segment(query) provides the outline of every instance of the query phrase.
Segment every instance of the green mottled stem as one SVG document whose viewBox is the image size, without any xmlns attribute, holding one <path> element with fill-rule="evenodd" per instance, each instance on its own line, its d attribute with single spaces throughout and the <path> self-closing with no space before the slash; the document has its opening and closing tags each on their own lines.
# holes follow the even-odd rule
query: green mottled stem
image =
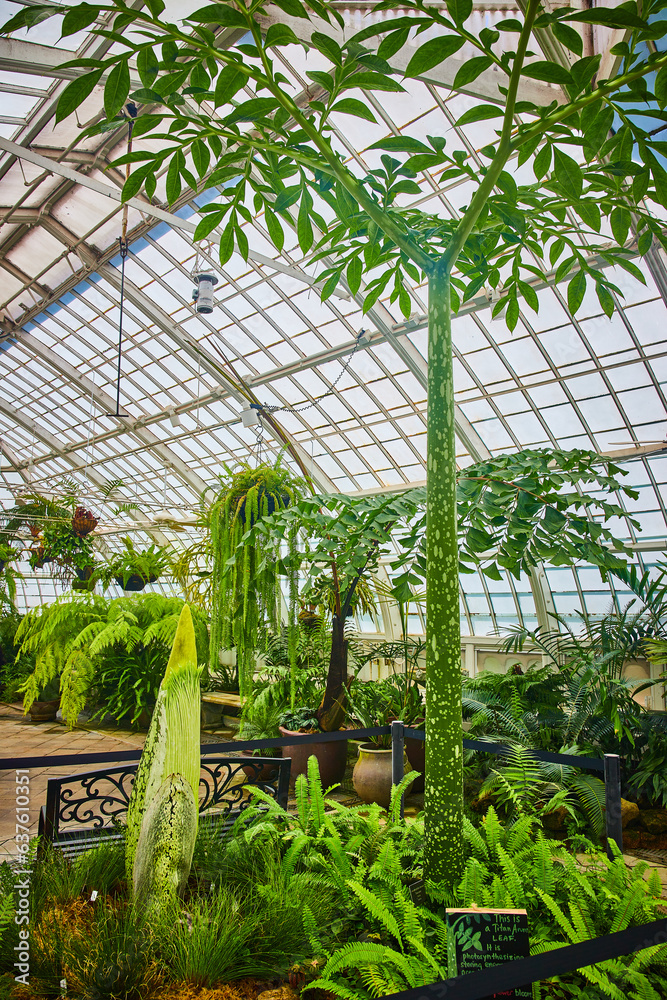
<svg viewBox="0 0 667 1000">
<path fill-rule="evenodd" d="M 461 876 L 463 865 L 462 733 L 458 551 L 456 508 L 456 475 L 450 289 L 449 274 L 440 267 L 429 277 L 429 323 L 427 465 L 427 520 L 426 543 L 427 575 L 427 626 L 425 834 L 424 874 L 427 879 L 452 885 Z"/>
</svg>

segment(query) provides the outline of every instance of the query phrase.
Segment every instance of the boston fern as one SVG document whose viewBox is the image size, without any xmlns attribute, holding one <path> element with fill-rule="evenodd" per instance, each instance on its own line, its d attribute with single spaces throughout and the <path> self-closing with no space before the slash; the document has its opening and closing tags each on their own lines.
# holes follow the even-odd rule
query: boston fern
<svg viewBox="0 0 667 1000">
<path fill-rule="evenodd" d="M 62 712 L 69 725 L 73 726 L 80 711 L 91 701 L 96 705 L 98 715 L 112 714 L 117 720 L 128 714 L 134 724 L 144 710 L 151 710 L 165 669 L 183 601 L 156 594 L 146 594 L 109 600 L 94 594 L 67 594 L 48 605 L 34 609 L 26 614 L 15 636 L 20 654 L 35 655 L 35 669 L 22 686 L 26 712 L 47 683 L 59 678 Z M 194 609 L 193 615 L 200 659 L 204 663 L 207 655 L 207 631 L 204 617 Z"/>
<path fill-rule="evenodd" d="M 464 821 L 467 859 L 462 880 L 452 895 L 442 900 L 448 905 L 489 908 L 526 908 L 528 916 L 532 955 L 657 920 L 662 886 L 656 871 L 646 881 L 647 863 L 641 862 L 629 870 L 619 853 L 612 862 L 600 853 L 575 857 L 559 842 L 545 839 L 532 817 L 523 817 L 510 828 L 504 828 L 492 807 L 479 830 Z M 667 945 L 660 944 L 630 956 L 607 961 L 537 985 L 534 994 L 537 1000 L 557 999 L 594 1000 L 609 997 L 615 1000 L 659 1000 L 667 994 Z"/>
</svg>

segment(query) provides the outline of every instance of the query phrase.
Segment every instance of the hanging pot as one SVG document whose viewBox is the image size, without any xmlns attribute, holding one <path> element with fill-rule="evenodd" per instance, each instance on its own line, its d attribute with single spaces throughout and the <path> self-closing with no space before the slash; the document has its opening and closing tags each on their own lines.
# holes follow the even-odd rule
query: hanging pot
<svg viewBox="0 0 667 1000">
<path fill-rule="evenodd" d="M 80 537 L 84 537 L 94 530 L 98 523 L 98 519 L 91 517 L 77 517 L 75 516 L 72 521 L 72 529 L 75 534 Z"/>
<path fill-rule="evenodd" d="M 126 578 L 118 576 L 114 578 L 116 583 L 125 591 L 134 592 L 142 591 L 147 584 L 153 583 L 158 579 L 157 576 L 151 576 L 147 579 L 138 574 L 133 574 Z"/>
</svg>

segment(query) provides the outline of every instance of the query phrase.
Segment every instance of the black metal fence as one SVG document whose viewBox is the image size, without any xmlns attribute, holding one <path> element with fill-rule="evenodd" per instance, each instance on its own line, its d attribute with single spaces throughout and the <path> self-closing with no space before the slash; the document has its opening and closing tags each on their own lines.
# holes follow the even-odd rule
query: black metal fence
<svg viewBox="0 0 667 1000">
<path fill-rule="evenodd" d="M 394 994 L 395 1000 L 480 1000 L 509 991 L 526 983 L 541 981 L 667 942 L 667 918 L 650 923 L 491 968 Z M 404 770 L 404 739 L 425 740 L 425 731 L 408 728 L 399 721 L 388 726 L 326 733 L 304 734 L 297 737 L 201 744 L 202 757 L 243 750 L 276 748 L 300 742 L 305 744 L 352 739 L 359 740 L 392 734 L 392 778 L 394 785 L 401 782 Z M 529 750 L 536 759 L 604 773 L 607 841 L 614 840 L 622 851 L 621 795 L 620 790 L 620 758 L 616 755 L 605 755 L 603 759 L 557 754 L 545 751 Z M 40 756 L 16 758 L 0 758 L 0 770 L 130 761 L 137 761 L 141 755 L 140 750 L 118 752 Z M 498 755 L 507 754 L 511 748 L 506 745 L 463 739 L 463 748 Z"/>
</svg>

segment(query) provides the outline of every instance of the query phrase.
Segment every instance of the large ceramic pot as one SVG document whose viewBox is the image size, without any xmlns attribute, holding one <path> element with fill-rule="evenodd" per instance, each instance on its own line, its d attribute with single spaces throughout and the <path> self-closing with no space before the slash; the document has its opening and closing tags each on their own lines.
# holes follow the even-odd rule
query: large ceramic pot
<svg viewBox="0 0 667 1000">
<path fill-rule="evenodd" d="M 307 774 L 307 768 L 308 758 L 313 755 L 317 758 L 322 784 L 325 789 L 341 782 L 344 776 L 347 758 L 348 740 L 301 743 L 282 746 L 282 757 L 291 757 L 290 783 L 293 783 L 300 774 Z M 283 738 L 303 736 L 304 734 L 288 730 L 281 726 L 279 730 Z"/>
<path fill-rule="evenodd" d="M 405 741 L 405 753 L 413 770 L 419 772 L 419 777 L 415 778 L 412 788 L 412 793 L 420 793 L 424 791 L 425 783 L 425 742 L 406 738 Z M 423 723 L 419 726 L 414 728 L 423 728 Z"/>
<path fill-rule="evenodd" d="M 359 745 L 359 755 L 353 771 L 353 784 L 356 793 L 362 801 L 370 803 L 374 802 L 386 809 L 389 809 L 392 785 L 392 749 L 378 748 L 374 743 L 367 743 Z M 404 759 L 405 771 L 409 770 L 409 765 L 405 767 L 408 762 Z M 411 784 L 406 789 L 407 794 L 411 789 Z"/>
<path fill-rule="evenodd" d="M 60 703 L 60 698 L 56 698 L 48 701 L 35 701 L 31 706 L 29 714 L 31 722 L 42 722 L 55 720 Z"/>
</svg>

